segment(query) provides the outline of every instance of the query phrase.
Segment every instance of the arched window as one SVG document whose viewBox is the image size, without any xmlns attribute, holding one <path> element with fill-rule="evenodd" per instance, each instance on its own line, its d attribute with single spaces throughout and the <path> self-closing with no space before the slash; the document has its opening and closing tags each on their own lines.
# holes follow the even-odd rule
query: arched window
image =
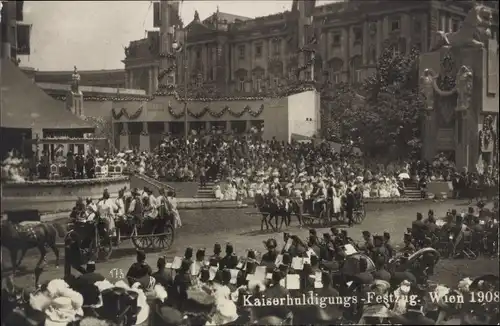
<svg viewBox="0 0 500 326">
<path fill-rule="evenodd" d="M 344 63 L 342 59 L 338 58 L 332 58 L 328 63 L 328 72 L 329 80 L 333 83 L 338 83 L 342 81 L 342 72 Z"/>
<path fill-rule="evenodd" d="M 351 71 L 351 82 L 358 83 L 362 81 L 362 59 L 360 55 L 357 55 L 353 57 L 352 56 L 350 65 Z"/>
</svg>

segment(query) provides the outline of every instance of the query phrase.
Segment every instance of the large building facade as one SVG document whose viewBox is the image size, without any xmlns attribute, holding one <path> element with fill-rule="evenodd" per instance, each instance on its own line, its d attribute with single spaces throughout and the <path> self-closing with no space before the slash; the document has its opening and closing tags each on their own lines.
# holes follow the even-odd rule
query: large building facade
<svg viewBox="0 0 500 326">
<path fill-rule="evenodd" d="M 295 78 L 293 71 L 300 64 L 293 46 L 297 31 L 293 22 L 296 10 L 285 12 L 255 19 L 218 12 L 201 21 L 198 13 L 185 28 L 187 38 L 185 46 L 186 54 L 178 57 L 176 80 L 178 85 L 187 85 L 192 97 L 215 93 L 245 96 L 264 96 L 277 88 L 288 80 Z M 329 80 L 332 85 L 340 82 L 359 83 L 371 73 L 386 41 L 395 42 L 402 53 L 415 47 L 424 52 L 429 51 L 437 31 L 457 31 L 467 13 L 473 5 L 473 1 L 357 1 L 351 0 L 310 8 L 312 17 L 306 27 L 312 29 L 317 41 L 313 70 L 307 73 L 306 79 L 321 81 Z M 160 71 L 161 44 L 159 31 L 150 31 L 147 38 L 131 42 L 125 52 L 126 88 L 140 88 L 152 95 L 157 90 Z M 494 22 L 498 22 L 498 1 L 483 1 L 495 10 Z M 155 26 L 161 26 L 160 6 L 155 4 Z M 492 38 L 498 39 L 498 25 L 492 28 Z M 301 1 L 293 1 L 293 7 Z"/>
</svg>

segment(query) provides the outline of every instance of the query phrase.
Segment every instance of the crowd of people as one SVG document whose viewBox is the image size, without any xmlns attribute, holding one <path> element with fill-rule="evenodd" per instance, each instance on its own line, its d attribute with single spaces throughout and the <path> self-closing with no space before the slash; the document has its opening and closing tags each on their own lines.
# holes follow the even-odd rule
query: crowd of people
<svg viewBox="0 0 500 326">
<path fill-rule="evenodd" d="M 218 325 L 367 324 L 404 324 L 408 325 L 461 324 L 497 324 L 500 320 L 497 306 L 499 280 L 497 276 L 486 275 L 473 279 L 467 278 L 452 286 L 430 283 L 439 254 L 432 247 L 431 235 L 439 230 L 454 240 L 464 232 L 463 224 L 474 231 L 479 224 L 485 227 L 498 218 L 498 205 L 490 212 L 481 207 L 477 215 L 471 210 L 465 216 L 451 210 L 444 225 L 440 224 L 430 211 L 426 220 L 419 213 L 404 237 L 404 245 L 399 249 L 391 243 L 391 234 L 373 235 L 363 230 L 364 243 L 358 245 L 349 236 L 347 230 L 332 228 L 321 236 L 316 229 L 311 229 L 306 240 L 287 233 L 283 234 L 283 247 L 278 249 L 278 241 L 273 237 L 264 242 L 266 253 L 246 249 L 245 255 L 237 256 L 235 247 L 228 242 L 224 253 L 221 244 L 215 244 L 211 256 L 204 249 L 186 248 L 184 257 L 176 257 L 169 261 L 164 256 L 158 259 L 156 272 L 146 263 L 146 253 L 138 250 L 136 259 L 122 280 L 116 281 L 98 273 L 94 262 L 89 261 L 79 277 L 68 272 L 63 279 L 51 280 L 33 293 L 26 294 L 9 279 L 2 295 L 2 318 L 5 326 L 30 324 L 61 325 Z M 477 302 L 470 292 L 497 295 L 491 303 Z M 462 295 L 465 302 L 456 303 L 446 299 L 450 295 Z M 455 244 L 457 258 L 461 248 L 459 244 Z"/>
</svg>

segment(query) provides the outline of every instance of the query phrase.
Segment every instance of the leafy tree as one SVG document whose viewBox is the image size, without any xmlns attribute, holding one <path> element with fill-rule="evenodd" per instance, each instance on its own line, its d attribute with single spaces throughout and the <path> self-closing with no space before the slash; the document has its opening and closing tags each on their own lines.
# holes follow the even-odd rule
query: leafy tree
<svg viewBox="0 0 500 326">
<path fill-rule="evenodd" d="M 404 157 L 418 152 L 421 146 L 420 135 L 420 116 L 423 111 L 423 100 L 418 89 L 418 62 L 419 52 L 413 48 L 407 55 L 397 51 L 397 44 L 386 44 L 384 51 L 378 61 L 375 73 L 364 81 L 359 91 L 365 99 L 360 100 L 360 95 L 355 95 L 359 92 L 348 85 L 339 85 L 331 98 L 334 107 L 332 111 L 333 116 L 341 121 L 344 137 L 352 140 L 360 146 L 365 153 L 371 156 L 376 155 L 386 155 Z"/>
</svg>

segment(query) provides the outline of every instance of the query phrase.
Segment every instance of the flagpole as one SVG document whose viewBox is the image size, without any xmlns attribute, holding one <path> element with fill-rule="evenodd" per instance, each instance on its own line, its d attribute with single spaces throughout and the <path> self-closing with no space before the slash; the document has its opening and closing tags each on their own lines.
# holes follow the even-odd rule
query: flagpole
<svg viewBox="0 0 500 326">
<path fill-rule="evenodd" d="M 183 37 L 183 49 L 182 47 L 183 55 L 183 71 L 184 75 L 183 79 L 184 95 L 184 118 L 185 140 L 187 144 L 188 138 L 188 116 L 187 95 L 187 81 L 188 75 L 187 71 L 188 67 L 187 56 L 187 29 L 185 29 Z"/>
</svg>

